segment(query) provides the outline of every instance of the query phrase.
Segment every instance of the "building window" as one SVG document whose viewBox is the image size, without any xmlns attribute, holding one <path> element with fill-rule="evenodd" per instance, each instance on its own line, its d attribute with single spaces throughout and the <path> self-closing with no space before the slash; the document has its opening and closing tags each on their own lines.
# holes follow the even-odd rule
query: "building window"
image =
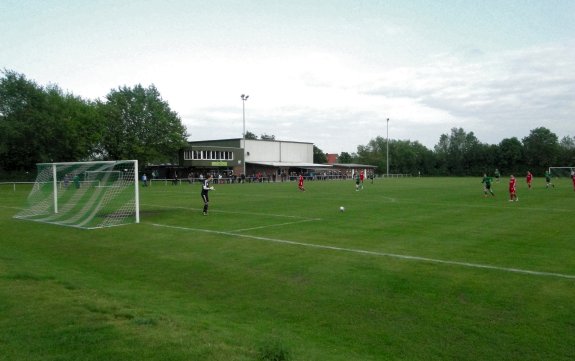
<svg viewBox="0 0 575 361">
<path fill-rule="evenodd" d="M 234 153 L 231 151 L 226 151 L 204 150 L 184 150 L 184 159 L 187 160 L 234 160 Z"/>
</svg>

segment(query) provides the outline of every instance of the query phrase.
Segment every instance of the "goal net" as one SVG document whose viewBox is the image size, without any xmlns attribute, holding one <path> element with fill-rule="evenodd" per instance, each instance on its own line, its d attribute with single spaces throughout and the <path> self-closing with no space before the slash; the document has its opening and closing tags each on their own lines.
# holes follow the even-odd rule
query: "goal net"
<svg viewBox="0 0 575 361">
<path fill-rule="evenodd" d="M 549 167 L 548 171 L 552 176 L 554 178 L 571 178 L 571 174 L 575 171 L 575 167 Z"/>
<path fill-rule="evenodd" d="M 45 163 L 37 164 L 37 177 L 27 200 L 27 207 L 13 217 L 17 218 L 89 229 L 114 226 L 132 223 L 139 223 L 139 199 L 137 175 L 138 164 L 137 160 L 115 161 L 74 162 L 60 163 Z"/>
</svg>

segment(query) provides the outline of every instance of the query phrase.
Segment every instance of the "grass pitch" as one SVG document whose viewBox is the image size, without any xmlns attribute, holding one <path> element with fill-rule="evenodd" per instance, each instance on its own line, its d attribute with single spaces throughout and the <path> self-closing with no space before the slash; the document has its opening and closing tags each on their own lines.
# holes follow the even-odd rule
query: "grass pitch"
<svg viewBox="0 0 575 361">
<path fill-rule="evenodd" d="M 306 182 L 306 192 L 299 192 L 296 183 L 214 185 L 209 216 L 201 216 L 200 184 L 163 185 L 141 188 L 141 224 L 87 231 L 11 218 L 24 206 L 29 187 L 0 186 L 0 360 L 465 360 L 571 360 L 575 354 L 575 241 L 573 224 L 575 193 L 569 180 L 558 180 L 555 189 L 545 189 L 543 179 L 535 179 L 532 191 L 520 179 L 518 189 L 519 202 L 509 202 L 506 182 L 494 184 L 495 197 L 484 198 L 479 178 L 405 178 L 379 179 L 356 193 L 353 181 Z"/>
</svg>

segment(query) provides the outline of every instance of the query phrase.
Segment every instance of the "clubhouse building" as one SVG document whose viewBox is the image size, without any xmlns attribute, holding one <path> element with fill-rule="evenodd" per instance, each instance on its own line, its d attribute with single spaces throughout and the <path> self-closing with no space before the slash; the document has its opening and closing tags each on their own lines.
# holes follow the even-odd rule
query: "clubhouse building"
<svg viewBox="0 0 575 361">
<path fill-rule="evenodd" d="M 244 175 L 249 177 L 256 176 L 274 180 L 280 177 L 287 177 L 294 173 L 312 173 L 314 169 L 328 167 L 325 165 L 313 163 L 313 143 L 269 140 L 253 140 L 238 138 L 234 139 L 209 140 L 189 142 L 187 147 L 179 153 L 179 163 L 183 168 L 190 169 L 195 173 L 202 174 L 211 173 L 222 174 L 226 177 Z"/>
<path fill-rule="evenodd" d="M 313 155 L 314 147 L 313 143 L 275 140 L 253 140 L 240 138 L 230 139 L 208 140 L 188 142 L 188 146 L 179 152 L 179 167 L 166 170 L 165 178 L 172 178 L 171 173 L 177 173 L 179 178 L 197 179 L 210 173 L 227 179 L 246 178 L 252 180 L 257 178 L 261 181 L 283 181 L 292 179 L 302 173 L 309 178 L 334 178 L 347 177 L 353 174 L 354 169 L 365 169 L 366 173 L 374 171 L 375 166 L 361 165 L 317 164 L 313 163 Z"/>
</svg>

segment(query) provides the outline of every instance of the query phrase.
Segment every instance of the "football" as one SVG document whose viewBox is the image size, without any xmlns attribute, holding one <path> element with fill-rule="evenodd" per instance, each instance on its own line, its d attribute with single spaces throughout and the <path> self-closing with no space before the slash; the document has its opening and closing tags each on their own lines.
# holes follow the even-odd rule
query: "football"
<svg viewBox="0 0 575 361">
<path fill-rule="evenodd" d="M 339 212 L 344 212 L 345 210 L 346 209 L 342 206 L 340 206 L 339 210 L 341 211 Z"/>
</svg>

